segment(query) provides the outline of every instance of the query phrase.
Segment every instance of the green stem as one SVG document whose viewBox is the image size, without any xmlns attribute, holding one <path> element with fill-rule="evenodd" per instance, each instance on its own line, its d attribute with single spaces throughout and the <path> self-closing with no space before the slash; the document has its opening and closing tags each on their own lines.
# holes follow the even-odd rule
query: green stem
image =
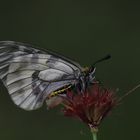
<svg viewBox="0 0 140 140">
<path fill-rule="evenodd" d="M 97 140 L 97 132 L 92 132 L 93 140 Z"/>
<path fill-rule="evenodd" d="M 97 140 L 97 135 L 98 129 L 94 128 L 91 128 L 91 132 L 92 134 L 93 140 Z"/>
</svg>

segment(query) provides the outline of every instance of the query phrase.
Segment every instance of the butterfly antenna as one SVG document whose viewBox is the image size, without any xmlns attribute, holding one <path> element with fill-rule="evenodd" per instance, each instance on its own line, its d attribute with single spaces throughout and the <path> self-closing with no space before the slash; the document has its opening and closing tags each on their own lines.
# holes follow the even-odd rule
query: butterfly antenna
<svg viewBox="0 0 140 140">
<path fill-rule="evenodd" d="M 95 67 L 96 64 L 109 59 L 111 58 L 111 55 L 109 54 L 104 57 L 96 61 L 91 65 L 90 70 L 90 71 L 94 71 Z"/>
<path fill-rule="evenodd" d="M 108 55 L 98 60 L 92 64 L 92 67 L 94 67 L 94 65 L 100 62 L 107 60 L 111 58 L 111 55 L 109 53 Z"/>
</svg>

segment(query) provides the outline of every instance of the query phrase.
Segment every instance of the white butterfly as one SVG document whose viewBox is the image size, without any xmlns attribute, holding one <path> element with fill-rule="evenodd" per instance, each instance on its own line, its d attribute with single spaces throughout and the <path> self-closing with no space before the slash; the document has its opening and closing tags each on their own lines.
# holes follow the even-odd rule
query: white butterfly
<svg viewBox="0 0 140 140">
<path fill-rule="evenodd" d="M 27 44 L 11 41 L 0 41 L 0 78 L 4 84 L 8 91 L 14 103 L 21 108 L 27 110 L 34 110 L 42 106 L 43 103 L 46 99 L 48 106 L 52 102 L 57 105 L 56 99 L 62 101 L 58 96 L 53 97 L 53 95 L 58 95 L 73 86 L 80 90 L 81 92 L 85 90 L 90 83 L 93 83 L 95 77 L 94 75 L 95 71 L 95 67 L 91 67 L 86 70 L 77 63 L 69 59 L 51 52 L 45 50 L 45 51 L 34 48 Z"/>
</svg>

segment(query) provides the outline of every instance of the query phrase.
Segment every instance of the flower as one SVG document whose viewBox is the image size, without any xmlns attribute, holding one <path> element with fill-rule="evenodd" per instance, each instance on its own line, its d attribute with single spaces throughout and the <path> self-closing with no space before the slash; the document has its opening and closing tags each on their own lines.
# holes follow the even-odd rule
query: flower
<svg viewBox="0 0 140 140">
<path fill-rule="evenodd" d="M 85 123 L 91 128 L 97 129 L 101 122 L 108 114 L 117 103 L 117 98 L 112 90 L 103 87 L 98 83 L 96 84 L 93 85 L 93 86 L 83 93 L 76 93 L 73 91 L 68 91 L 66 95 L 66 97 L 64 97 L 63 106 L 64 104 L 64 115 L 71 117 L 74 117 L 79 119 Z"/>
</svg>

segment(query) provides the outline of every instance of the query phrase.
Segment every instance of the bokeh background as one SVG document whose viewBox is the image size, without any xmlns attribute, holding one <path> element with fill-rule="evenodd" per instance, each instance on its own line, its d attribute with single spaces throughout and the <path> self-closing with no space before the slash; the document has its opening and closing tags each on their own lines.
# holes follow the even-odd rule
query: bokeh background
<svg viewBox="0 0 140 140">
<path fill-rule="evenodd" d="M 131 1 L 129 0 L 117 0 L 113 1 L 109 0 L 104 1 L 104 0 L 97 1 L 93 0 L 49 0 L 43 1 L 31 0 L 27 1 L 17 0 L 0 0 L 0 40 L 12 40 L 29 43 L 64 55 L 78 62 L 84 66 L 90 66 L 93 62 L 107 54 L 111 54 L 112 58 L 111 60 L 98 64 L 97 67 L 96 77 L 105 85 L 114 89 L 120 88 L 119 89 L 118 95 L 121 96 L 136 85 L 140 83 L 140 7 L 140 1 L 136 0 Z M 73 139 L 74 140 L 91 140 L 91 135 L 87 127 L 77 120 L 63 117 L 62 113 L 60 112 L 61 108 L 57 108 L 48 111 L 45 105 L 37 111 L 27 112 L 16 107 L 12 102 L 5 87 L 0 82 L 0 140 L 51 140 L 69 140 Z M 120 106 L 119 105 L 107 119 L 102 123 L 98 137 L 99 140 L 136 140 L 140 139 L 139 129 L 140 131 L 140 89 L 138 89 L 127 97 Z"/>
</svg>

